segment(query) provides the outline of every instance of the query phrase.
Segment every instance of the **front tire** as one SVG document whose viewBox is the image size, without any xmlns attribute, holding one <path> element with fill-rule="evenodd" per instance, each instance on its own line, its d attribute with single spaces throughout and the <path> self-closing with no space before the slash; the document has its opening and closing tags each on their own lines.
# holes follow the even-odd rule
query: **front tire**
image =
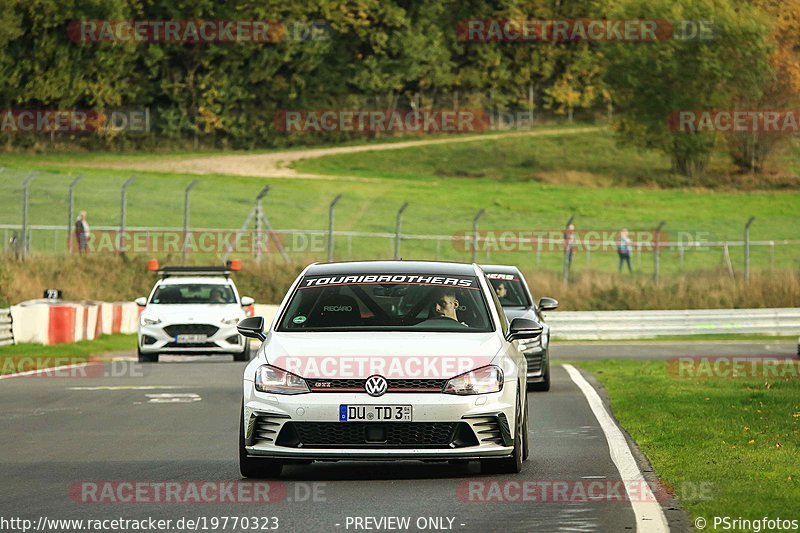
<svg viewBox="0 0 800 533">
<path fill-rule="evenodd" d="M 283 465 L 280 461 L 269 459 L 256 458 L 248 456 L 245 445 L 244 428 L 244 411 L 242 406 L 240 417 L 239 446 L 239 466 L 241 477 L 248 478 L 267 479 L 280 477 Z"/>
<path fill-rule="evenodd" d="M 544 354 L 543 360 L 545 364 L 542 381 L 540 382 L 528 384 L 528 390 L 532 391 L 541 392 L 546 392 L 550 390 L 551 381 L 550 374 L 550 370 L 549 349 Z"/>
<path fill-rule="evenodd" d="M 158 362 L 159 358 L 159 353 L 151 354 L 146 354 L 142 353 L 138 347 L 137 349 L 138 361 L 141 363 L 147 363 Z"/>
<path fill-rule="evenodd" d="M 245 362 L 250 360 L 250 342 L 248 338 L 245 342 L 243 351 L 240 353 L 234 353 L 234 361 Z"/>
<path fill-rule="evenodd" d="M 512 474 L 521 472 L 523 464 L 524 451 L 526 436 L 523 427 L 523 418 L 520 399 L 518 394 L 517 403 L 517 410 L 515 420 L 516 427 L 515 429 L 514 448 L 513 452 L 510 456 L 497 459 L 487 459 L 481 460 L 481 471 L 485 474 Z"/>
</svg>

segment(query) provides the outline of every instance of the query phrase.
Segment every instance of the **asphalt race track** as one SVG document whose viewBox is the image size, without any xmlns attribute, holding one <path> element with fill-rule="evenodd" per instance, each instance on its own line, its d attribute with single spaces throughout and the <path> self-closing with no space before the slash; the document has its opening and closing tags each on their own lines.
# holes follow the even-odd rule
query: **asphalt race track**
<svg viewBox="0 0 800 533">
<path fill-rule="evenodd" d="M 167 358 L 161 364 L 108 363 L 70 377 L 16 377 L 0 380 L 2 473 L 0 516 L 32 519 L 35 525 L 42 516 L 51 519 L 170 519 L 211 517 L 278 517 L 278 531 L 347 531 L 390 530 L 398 523 L 358 521 L 362 517 L 408 517 L 410 530 L 494 531 L 635 531 L 636 525 L 631 503 L 605 497 L 583 498 L 573 488 L 600 481 L 609 487 L 621 478 L 612 461 L 604 434 L 585 397 L 563 367 L 554 362 L 552 391 L 530 394 L 532 453 L 520 475 L 500 477 L 481 475 L 476 464 L 401 462 L 320 463 L 286 467 L 282 481 L 270 483 L 271 502 L 198 502 L 187 497 L 175 502 L 119 501 L 119 491 L 97 503 L 91 500 L 106 487 L 139 482 L 182 482 L 181 487 L 208 482 L 238 482 L 237 441 L 243 365 L 222 358 Z M 765 344 L 740 345 L 608 344 L 591 343 L 553 346 L 553 358 L 576 360 L 589 357 L 669 357 L 675 355 L 735 355 L 763 353 Z M 540 482 L 542 487 L 566 482 L 570 488 L 568 496 L 524 497 L 519 493 L 523 482 Z M 686 531 L 686 518 L 671 500 L 663 500 L 664 513 L 673 531 Z M 773 355 L 794 353 L 794 345 L 772 345 Z M 495 495 L 494 501 L 483 501 L 474 494 Z M 256 530 L 228 525 L 224 531 Z M 86 485 L 100 489 L 86 496 Z M 646 463 L 639 463 L 648 478 Z"/>
</svg>

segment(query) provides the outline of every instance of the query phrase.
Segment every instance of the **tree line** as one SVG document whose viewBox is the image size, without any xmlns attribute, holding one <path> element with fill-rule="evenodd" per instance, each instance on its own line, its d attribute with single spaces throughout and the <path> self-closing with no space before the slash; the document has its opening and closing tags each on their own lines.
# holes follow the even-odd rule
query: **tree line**
<svg viewBox="0 0 800 533">
<path fill-rule="evenodd" d="M 680 109 L 784 109 L 796 104 L 800 81 L 797 44 L 800 40 L 800 0 L 505 0 L 377 0 L 294 2 L 266 0 L 5 0 L 0 15 L 0 109 L 91 109 L 148 108 L 153 115 L 149 136 L 109 130 L 97 135 L 58 134 L 59 142 L 92 148 L 141 149 L 188 147 L 245 149 L 321 142 L 319 137 L 277 131 L 273 119 L 281 110 L 358 109 L 437 109 L 534 110 L 558 115 L 610 117 L 621 141 L 662 150 L 672 158 L 674 170 L 687 175 L 702 174 L 713 147 L 726 142 L 734 164 L 753 170 L 760 168 L 782 137 L 749 133 L 724 136 L 673 131 L 666 117 Z M 640 42 L 580 39 L 522 42 L 502 38 L 464 39 L 464 21 L 584 20 L 710 21 L 711 38 L 662 38 Z M 168 40 L 157 42 L 105 39 L 99 32 L 81 34 L 80 21 L 282 21 L 270 42 L 193 42 Z M 41 146 L 43 136 L 18 134 L 2 128 L 7 149 Z M 347 140 L 348 133 L 327 133 L 325 141 Z"/>
</svg>

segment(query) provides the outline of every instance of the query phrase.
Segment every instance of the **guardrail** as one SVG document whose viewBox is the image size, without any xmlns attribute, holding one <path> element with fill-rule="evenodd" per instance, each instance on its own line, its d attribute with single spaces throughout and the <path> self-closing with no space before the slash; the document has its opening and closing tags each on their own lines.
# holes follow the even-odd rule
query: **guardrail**
<svg viewBox="0 0 800 533">
<path fill-rule="evenodd" d="M 546 319 L 552 330 L 553 339 L 631 339 L 652 338 L 660 336 L 718 334 L 800 335 L 800 308 L 773 308 L 767 309 L 678 310 L 660 311 L 638 311 L 556 312 L 546 313 Z"/>
<path fill-rule="evenodd" d="M 13 324 L 10 308 L 0 309 L 0 346 L 14 344 L 14 339 L 12 323 Z"/>
</svg>

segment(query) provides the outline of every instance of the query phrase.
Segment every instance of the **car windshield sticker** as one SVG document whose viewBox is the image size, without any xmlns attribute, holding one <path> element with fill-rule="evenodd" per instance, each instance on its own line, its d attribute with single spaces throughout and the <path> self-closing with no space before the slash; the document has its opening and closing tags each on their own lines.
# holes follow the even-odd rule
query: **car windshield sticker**
<svg viewBox="0 0 800 533">
<path fill-rule="evenodd" d="M 305 317 L 307 316 L 300 315 L 295 317 L 294 317 L 292 321 L 296 324 L 301 324 L 305 322 L 307 318 Z"/>
<path fill-rule="evenodd" d="M 501 280 L 516 281 L 516 277 L 512 274 L 492 273 L 487 273 L 486 276 L 489 279 Z"/>
<path fill-rule="evenodd" d="M 449 286 L 463 288 L 478 288 L 476 279 L 472 278 L 449 276 L 394 274 L 369 274 L 365 275 L 345 275 L 323 276 L 305 277 L 302 282 L 300 288 L 304 288 L 335 285 L 368 284 L 409 284 L 432 285 Z"/>
</svg>

